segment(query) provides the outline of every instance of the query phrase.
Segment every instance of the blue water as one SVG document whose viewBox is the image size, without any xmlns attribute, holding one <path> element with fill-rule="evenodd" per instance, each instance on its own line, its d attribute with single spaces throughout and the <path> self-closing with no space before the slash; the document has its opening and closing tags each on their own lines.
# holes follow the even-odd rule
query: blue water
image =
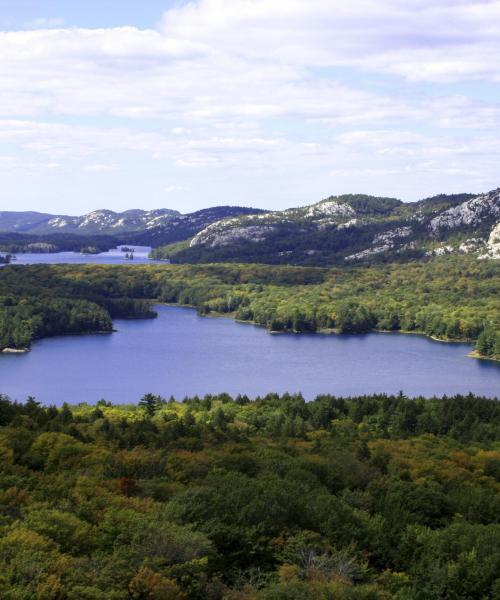
<svg viewBox="0 0 500 600">
<path fill-rule="evenodd" d="M 190 308 L 158 306 L 158 320 L 115 321 L 117 330 L 114 334 L 52 338 L 35 343 L 31 352 L 23 355 L 0 355 L 0 392 L 22 401 L 30 394 L 45 403 L 93 403 L 102 398 L 118 403 L 137 402 L 146 391 L 181 399 L 187 395 L 226 392 L 232 394 L 245 393 L 251 397 L 271 392 L 302 392 L 308 400 L 321 393 L 352 395 L 376 392 L 398 393 L 399 389 L 412 396 L 421 394 L 427 396 L 471 392 L 492 397 L 500 395 L 500 364 L 466 357 L 471 348 L 466 344 L 447 344 L 433 341 L 421 336 L 397 334 L 371 334 L 350 336 L 273 334 L 253 325 L 237 323 L 229 319 L 200 317 Z"/>
<path fill-rule="evenodd" d="M 97 254 L 85 255 L 75 252 L 41 253 L 31 253 L 17 254 L 17 259 L 11 262 L 14 264 L 57 264 L 61 263 L 70 264 L 144 264 L 157 263 L 162 262 L 148 259 L 148 255 L 152 248 L 145 246 L 134 246 L 128 245 L 125 247 L 134 249 L 134 260 L 125 260 L 125 253 L 121 251 L 121 246 L 102 253 Z"/>
</svg>

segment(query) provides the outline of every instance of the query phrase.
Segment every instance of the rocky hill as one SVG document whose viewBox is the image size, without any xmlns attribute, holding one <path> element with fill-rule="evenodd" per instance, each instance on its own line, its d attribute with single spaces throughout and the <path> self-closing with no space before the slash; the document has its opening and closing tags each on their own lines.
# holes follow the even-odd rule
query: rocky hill
<svg viewBox="0 0 500 600">
<path fill-rule="evenodd" d="M 143 244 L 155 247 L 188 239 L 194 236 L 212 224 L 219 221 L 230 218 L 236 218 L 245 215 L 257 215 L 265 212 L 261 210 L 250 208 L 234 206 L 219 206 L 200 210 L 189 214 L 178 214 L 170 218 L 161 224 L 148 228 L 130 235 L 126 238 L 129 243 Z"/>
<path fill-rule="evenodd" d="M 14 212 L 6 211 L 0 212 L 0 234 L 20 234 L 31 236 L 42 236 L 50 241 L 53 236 L 113 236 L 120 241 L 148 245 L 161 245 L 192 237 L 212 223 L 226 218 L 262 212 L 257 209 L 241 207 L 222 206 L 210 208 L 187 214 L 168 209 L 159 209 L 148 211 L 136 209 L 119 213 L 108 210 L 98 210 L 82 216 L 53 215 L 45 213 L 29 212 Z"/>
<path fill-rule="evenodd" d="M 411 203 L 405 203 L 397 199 L 358 195 L 331 197 L 309 206 L 265 213 L 228 218 L 211 224 L 192 237 L 188 245 L 181 246 L 172 258 L 177 262 L 198 262 L 231 261 L 303 264 L 308 265 L 349 264 L 402 260 L 452 253 L 475 253 L 480 257 L 498 257 L 500 253 L 500 189 L 481 195 L 460 194 L 448 196 L 442 195 Z"/>
<path fill-rule="evenodd" d="M 161 226 L 172 218 L 179 215 L 177 211 L 166 209 L 160 209 L 149 211 L 134 209 L 119 213 L 109 210 L 97 210 L 82 216 L 53 215 L 44 213 L 28 212 L 0 212 L 0 232 L 40 234 L 59 233 L 95 234 L 120 234 L 126 232 L 150 229 Z"/>
</svg>

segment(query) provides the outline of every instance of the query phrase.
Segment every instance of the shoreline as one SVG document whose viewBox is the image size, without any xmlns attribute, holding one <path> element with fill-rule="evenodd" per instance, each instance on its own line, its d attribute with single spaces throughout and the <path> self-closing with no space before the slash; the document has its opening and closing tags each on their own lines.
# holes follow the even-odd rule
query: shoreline
<svg viewBox="0 0 500 600">
<path fill-rule="evenodd" d="M 30 352 L 30 348 L 11 348 L 7 347 L 0 351 L 0 353 L 7 354 L 22 354 Z"/>
<path fill-rule="evenodd" d="M 323 328 L 316 331 L 301 332 L 292 330 L 276 331 L 269 330 L 266 326 L 254 321 L 238 319 L 235 318 L 235 313 L 223 313 L 212 311 L 206 314 L 200 314 L 195 306 L 188 304 L 184 304 L 172 302 L 164 302 L 151 300 L 153 311 L 155 306 L 161 306 L 185 308 L 192 310 L 196 310 L 199 317 L 218 318 L 225 318 L 241 324 L 251 325 L 265 329 L 270 335 L 281 335 L 286 334 L 299 335 L 303 334 L 314 335 L 318 334 L 323 335 L 362 335 L 378 333 L 412 335 L 418 335 L 434 341 L 444 343 L 473 345 L 473 340 L 441 339 L 423 332 L 403 330 L 391 330 L 375 329 L 364 332 L 341 333 L 337 328 Z M 63 334 L 53 337 L 60 337 L 86 335 L 102 335 L 114 333 L 120 331 L 114 327 L 110 330 L 105 330 Z M 478 354 L 476 350 L 472 349 L 466 356 L 477 360 L 485 360 L 500 363 L 500 359 L 485 356 Z M 20 349 L 12 348 L 6 348 L 0 351 L 0 354 L 24 354 L 30 352 L 32 348 L 24 348 Z M 136 317 L 120 317 L 112 320 L 143 320 L 154 319 L 158 316 L 155 314 L 151 315 L 143 315 Z"/>
<path fill-rule="evenodd" d="M 340 335 L 364 335 L 372 333 L 400 334 L 409 335 L 418 335 L 437 342 L 449 344 L 465 344 L 473 347 L 474 340 L 444 339 L 418 331 L 374 329 L 366 332 L 348 333 L 341 333 L 337 328 L 324 328 L 309 332 L 285 331 L 275 331 L 269 330 L 266 326 L 254 321 L 238 319 L 234 317 L 235 313 L 220 313 L 213 311 L 206 314 L 200 314 L 195 306 L 188 304 L 184 304 L 169 302 L 154 302 L 155 305 L 188 308 L 195 310 L 200 317 L 221 318 L 225 318 L 230 319 L 237 323 L 251 325 L 263 328 L 272 335 L 290 334 L 295 335 L 305 334 Z M 500 359 L 490 357 L 482 356 L 472 349 L 465 357 L 481 360 L 487 360 L 499 363 Z"/>
<path fill-rule="evenodd" d="M 474 350 L 468 354 L 467 357 L 472 358 L 474 358 L 480 360 L 492 361 L 493 362 L 500 363 L 500 358 L 495 358 L 481 355 Z"/>
</svg>

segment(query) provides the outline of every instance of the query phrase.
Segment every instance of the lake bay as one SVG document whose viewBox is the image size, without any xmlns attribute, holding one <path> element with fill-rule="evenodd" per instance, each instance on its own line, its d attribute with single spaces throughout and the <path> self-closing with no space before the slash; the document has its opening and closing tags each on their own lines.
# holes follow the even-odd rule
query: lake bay
<svg viewBox="0 0 500 600">
<path fill-rule="evenodd" d="M 500 396 L 500 364 L 468 358 L 469 345 L 437 342 L 422 336 L 384 333 L 358 335 L 272 334 L 262 328 L 224 318 L 200 317 L 193 309 L 163 305 L 156 307 L 158 318 L 153 320 L 115 320 L 113 334 L 61 337 L 37 341 L 29 354 L 0 355 L 0 392 L 21 401 L 30 395 L 47 404 L 95 402 L 102 398 L 116 403 L 137 402 L 147 391 L 180 399 L 187 395 L 226 392 L 232 395 L 240 393 L 253 397 L 271 392 L 301 392 L 308 401 L 319 394 L 356 395 L 380 392 L 428 396 L 471 392 L 491 397 Z"/>
</svg>

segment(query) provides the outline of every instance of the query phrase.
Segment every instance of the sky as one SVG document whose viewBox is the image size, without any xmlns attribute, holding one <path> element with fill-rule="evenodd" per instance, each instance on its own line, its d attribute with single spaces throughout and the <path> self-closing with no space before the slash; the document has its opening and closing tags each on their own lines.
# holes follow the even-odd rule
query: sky
<svg viewBox="0 0 500 600">
<path fill-rule="evenodd" d="M 361 193 L 396 197 L 408 202 L 440 193 L 481 192 L 500 187 L 500 0 L 198 0 L 190 2 L 179 0 L 0 0 L 0 210 L 32 210 L 62 214 L 82 214 L 96 209 L 171 208 L 186 212 L 223 204 L 279 209 L 312 203 L 331 195 Z"/>
</svg>

